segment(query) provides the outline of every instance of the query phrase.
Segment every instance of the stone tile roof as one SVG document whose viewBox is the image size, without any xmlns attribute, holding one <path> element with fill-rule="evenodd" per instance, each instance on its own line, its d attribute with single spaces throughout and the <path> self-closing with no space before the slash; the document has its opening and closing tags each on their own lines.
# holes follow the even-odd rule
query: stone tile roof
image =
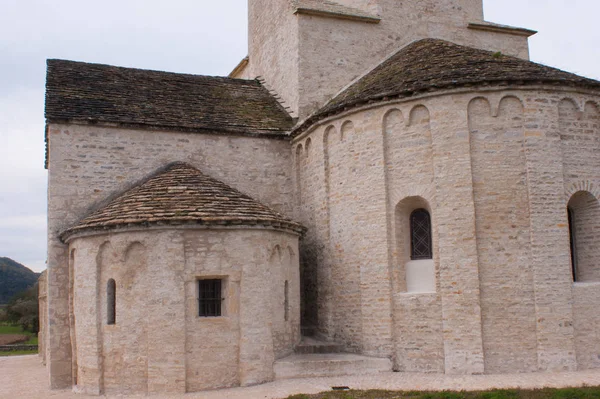
<svg viewBox="0 0 600 399">
<path fill-rule="evenodd" d="M 217 180 L 207 176 L 191 165 L 179 162 L 172 164 L 162 171 L 154 175 L 139 185 L 112 200 L 106 205 L 95 211 L 61 234 L 61 240 L 66 240 L 74 234 L 87 231 L 110 230 L 120 228 L 161 225 L 175 226 L 180 225 L 226 226 L 228 225 L 261 226 L 287 230 L 300 234 L 304 234 L 304 227 L 242 193 Z"/>
<path fill-rule="evenodd" d="M 254 135 L 285 136 L 293 126 L 293 119 L 269 92 L 258 81 L 163 72 L 52 59 L 47 61 L 46 103 L 45 116 L 49 122 L 107 123 L 134 127 L 139 126 L 170 130 L 193 131 L 213 131 Z"/>
<path fill-rule="evenodd" d="M 600 82 L 560 70 L 518 58 L 459 45 L 436 39 L 423 39 L 405 47 L 344 90 L 296 128 L 291 135 L 298 135 L 320 119 L 360 105 L 396 98 L 402 98 L 433 91 L 466 87 L 489 86 L 530 85 L 545 84 L 585 88 L 600 90 Z"/>
<path fill-rule="evenodd" d="M 378 23 L 382 20 L 379 16 L 373 15 L 355 8 L 345 6 L 333 1 L 325 0 L 293 0 L 294 13 L 320 16 L 354 20 L 372 23 Z"/>
</svg>

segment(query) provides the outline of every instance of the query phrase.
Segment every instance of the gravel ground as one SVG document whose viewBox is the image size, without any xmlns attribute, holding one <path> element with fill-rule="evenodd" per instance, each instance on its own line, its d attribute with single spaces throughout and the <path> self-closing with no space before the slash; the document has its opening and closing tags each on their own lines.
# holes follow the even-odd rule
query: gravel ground
<svg viewBox="0 0 600 399">
<path fill-rule="evenodd" d="M 532 388 L 551 387 L 600 386 L 600 369 L 575 372 L 497 375 L 458 376 L 431 374 L 403 373 L 383 373 L 372 375 L 284 380 L 252 387 L 231 389 L 182 395 L 151 396 L 157 399 L 274 399 L 284 398 L 295 393 L 315 393 L 330 390 L 332 386 L 348 386 L 354 389 L 422 390 L 484 390 L 494 388 Z M 37 355 L 0 358 L 0 398 L 13 399 L 64 398 L 81 399 L 96 398 L 65 391 L 49 391 L 47 374 Z M 126 398 L 139 398 L 143 396 L 129 396 Z M 123 396 L 107 396 L 111 398 L 120 398 Z"/>
</svg>

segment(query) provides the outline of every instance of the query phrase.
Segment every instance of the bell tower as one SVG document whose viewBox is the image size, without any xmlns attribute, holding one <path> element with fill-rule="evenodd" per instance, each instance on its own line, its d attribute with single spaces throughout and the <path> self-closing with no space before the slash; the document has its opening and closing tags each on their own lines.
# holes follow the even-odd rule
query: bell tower
<svg viewBox="0 0 600 399">
<path fill-rule="evenodd" d="M 236 68 L 232 77 L 259 78 L 278 96 L 293 116 L 302 120 L 321 107 L 343 88 L 409 43 L 423 38 L 437 38 L 464 45 L 528 59 L 528 37 L 536 32 L 483 21 L 483 0 L 249 0 L 249 58 L 245 66 Z"/>
</svg>

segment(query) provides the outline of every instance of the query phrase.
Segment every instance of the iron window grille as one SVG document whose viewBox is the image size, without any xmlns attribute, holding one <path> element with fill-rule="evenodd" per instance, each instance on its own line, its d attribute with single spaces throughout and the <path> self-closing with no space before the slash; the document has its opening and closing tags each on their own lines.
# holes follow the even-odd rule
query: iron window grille
<svg viewBox="0 0 600 399">
<path fill-rule="evenodd" d="M 198 315 L 201 317 L 218 317 L 222 315 L 222 279 L 207 279 L 205 280 L 198 280 L 198 295 L 199 311 Z"/>
<path fill-rule="evenodd" d="M 431 219 L 428 211 L 424 209 L 416 209 L 410 216 L 411 248 L 411 259 L 415 260 L 432 259 Z"/>
</svg>

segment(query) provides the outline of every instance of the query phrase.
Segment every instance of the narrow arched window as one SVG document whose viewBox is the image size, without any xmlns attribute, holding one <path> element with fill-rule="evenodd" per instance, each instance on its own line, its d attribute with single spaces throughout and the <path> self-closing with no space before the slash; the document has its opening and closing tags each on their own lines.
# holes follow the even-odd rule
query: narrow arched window
<svg viewBox="0 0 600 399">
<path fill-rule="evenodd" d="M 289 284 L 287 280 L 286 279 L 284 286 L 284 320 L 288 322 L 289 316 Z"/>
<path fill-rule="evenodd" d="M 107 283 L 107 324 L 112 325 L 116 324 L 116 283 L 114 279 L 109 279 Z"/>
<path fill-rule="evenodd" d="M 577 282 L 577 261 L 575 229 L 575 217 L 573 208 L 569 207 L 567 209 L 568 214 L 569 234 L 570 244 L 571 264 L 573 280 L 575 282 Z"/>
<path fill-rule="evenodd" d="M 432 243 L 431 220 L 429 212 L 424 209 L 417 209 L 411 213 L 410 218 L 411 246 L 411 259 L 413 260 L 432 259 Z"/>
<path fill-rule="evenodd" d="M 600 282 L 600 264 L 597 259 L 600 259 L 600 202 L 596 196 L 588 191 L 577 191 L 570 199 L 567 205 L 567 213 L 569 224 L 569 233 L 571 256 L 571 269 L 574 282 L 586 283 L 591 282 Z"/>
</svg>

